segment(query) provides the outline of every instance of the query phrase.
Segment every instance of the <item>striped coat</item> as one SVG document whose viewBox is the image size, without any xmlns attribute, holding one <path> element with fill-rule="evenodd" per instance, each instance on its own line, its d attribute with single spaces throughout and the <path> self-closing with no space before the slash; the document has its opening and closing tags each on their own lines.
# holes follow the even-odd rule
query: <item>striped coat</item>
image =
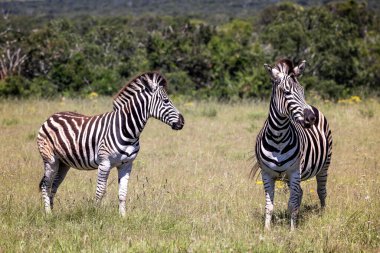
<svg viewBox="0 0 380 253">
<path fill-rule="evenodd" d="M 169 99 L 166 92 L 166 80 L 159 73 L 151 72 L 137 77 L 127 84 L 114 98 L 113 111 L 94 116 L 87 116 L 72 112 L 61 112 L 50 116 L 40 128 L 37 138 L 37 143 L 44 165 L 44 173 L 40 185 L 46 213 L 50 213 L 53 206 L 53 200 L 59 186 L 65 177 L 70 167 L 82 170 L 98 169 L 98 174 L 96 194 L 96 199 L 99 203 L 105 192 L 108 176 L 111 168 L 117 167 L 119 176 L 119 209 L 121 214 L 125 216 L 125 205 L 128 181 L 132 168 L 132 164 L 140 149 L 139 137 L 148 119 L 154 117 L 169 125 L 176 130 L 182 129 L 184 122 L 184 118 L 174 106 Z"/>
<path fill-rule="evenodd" d="M 315 176 L 317 181 L 317 190 L 320 200 L 321 206 L 325 207 L 327 172 L 331 161 L 332 149 L 332 137 L 328 122 L 324 115 L 316 108 L 307 104 L 305 100 L 303 87 L 299 84 L 298 79 L 305 67 L 305 61 L 295 68 L 291 61 L 285 59 L 280 61 L 273 67 L 265 65 L 272 79 L 272 92 L 268 117 L 256 139 L 255 153 L 259 168 L 261 168 L 266 198 L 266 212 L 265 227 L 269 230 L 273 210 L 274 190 L 275 179 L 286 180 L 290 189 L 289 210 L 291 214 L 291 228 L 294 230 L 303 194 L 300 182 Z"/>
</svg>

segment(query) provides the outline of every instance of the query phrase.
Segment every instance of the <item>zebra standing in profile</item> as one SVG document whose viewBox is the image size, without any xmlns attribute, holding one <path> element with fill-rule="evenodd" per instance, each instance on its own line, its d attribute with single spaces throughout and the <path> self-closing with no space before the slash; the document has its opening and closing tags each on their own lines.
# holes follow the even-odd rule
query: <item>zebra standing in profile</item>
<svg viewBox="0 0 380 253">
<path fill-rule="evenodd" d="M 167 96 L 167 82 L 163 76 L 155 72 L 150 72 L 141 75 L 134 79 L 124 86 L 114 98 L 113 111 L 95 116 L 86 116 L 72 112 L 62 112 L 54 114 L 47 119 L 40 129 L 37 138 L 38 148 L 44 163 L 44 174 L 40 183 L 41 191 L 46 213 L 50 213 L 53 206 L 53 200 L 59 186 L 64 179 L 70 167 L 82 170 L 98 170 L 96 193 L 96 201 L 100 202 L 105 193 L 107 180 L 112 167 L 117 167 L 119 183 L 119 212 L 124 217 L 126 210 L 125 206 L 127 191 L 127 185 L 132 168 L 132 164 L 139 151 L 139 137 L 149 117 L 154 117 L 169 125 L 175 130 L 181 130 L 184 125 L 184 118 L 174 106 Z"/>
<path fill-rule="evenodd" d="M 266 196 L 265 217 L 265 228 L 269 230 L 274 204 L 275 179 L 286 180 L 290 190 L 290 197 L 288 206 L 291 217 L 291 231 L 295 228 L 303 193 L 299 182 L 315 176 L 317 181 L 317 191 L 322 209 L 325 205 L 327 173 L 332 153 L 332 135 L 327 120 L 319 110 L 307 104 L 304 95 L 304 90 L 297 79 L 302 73 L 305 68 L 305 60 L 295 67 L 289 59 L 282 59 L 273 68 L 266 64 L 264 65 L 270 75 L 272 83 L 272 93 L 270 102 L 269 115 L 257 137 L 256 142 L 255 153 L 258 164 L 253 170 L 253 175 L 260 167 Z"/>
</svg>

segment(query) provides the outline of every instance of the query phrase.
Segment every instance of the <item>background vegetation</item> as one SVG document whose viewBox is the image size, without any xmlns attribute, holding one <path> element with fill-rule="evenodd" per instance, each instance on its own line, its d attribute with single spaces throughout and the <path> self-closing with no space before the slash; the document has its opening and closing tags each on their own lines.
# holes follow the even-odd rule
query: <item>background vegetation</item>
<svg viewBox="0 0 380 253">
<path fill-rule="evenodd" d="M 140 152 L 135 162 L 129 186 L 126 220 L 118 216 L 117 183 L 117 171 L 112 170 L 108 184 L 108 191 L 101 208 L 95 208 L 93 200 L 96 186 L 96 171 L 87 171 L 70 170 L 56 197 L 53 217 L 45 217 L 38 187 L 43 172 L 41 159 L 37 150 L 35 140 L 37 130 L 48 115 L 63 109 L 92 115 L 111 110 L 111 98 L 91 99 L 44 100 L 0 101 L 0 198 L 0 252 L 378 252 L 380 248 L 380 206 L 379 141 L 380 105 L 378 101 L 369 100 L 362 102 L 352 99 L 340 103 L 312 102 L 325 113 L 333 129 L 334 144 L 333 157 L 328 183 L 327 208 L 323 214 L 319 213 L 315 179 L 302 183 L 304 194 L 299 227 L 295 233 L 289 233 L 289 221 L 286 214 L 289 191 L 277 183 L 275 202 L 275 215 L 272 233 L 264 233 L 263 229 L 265 198 L 262 184 L 248 178 L 252 160 L 254 140 L 267 115 L 268 103 L 256 102 L 232 104 L 209 102 L 187 102 L 174 101 L 186 118 L 185 128 L 178 132 L 156 120 L 150 120 L 142 135 Z"/>
<path fill-rule="evenodd" d="M 306 59 L 309 65 L 302 81 L 307 90 L 325 98 L 337 99 L 355 94 L 376 96 L 379 92 L 380 68 L 380 22 L 376 1 L 363 2 L 350 0 L 341 2 L 316 1 L 280 2 L 270 6 L 267 1 L 235 1 L 221 4 L 217 1 L 195 1 L 190 4 L 185 0 L 175 4 L 171 1 L 109 1 L 106 6 L 98 1 L 50 1 L 0 2 L 5 14 L 0 21 L 0 96 L 36 97 L 69 96 L 86 96 L 92 92 L 107 95 L 114 94 L 132 76 L 147 70 L 159 70 L 168 77 L 170 90 L 178 94 L 200 98 L 211 97 L 224 100 L 267 97 L 271 88 L 262 63 L 272 63 L 284 56 L 296 61 Z"/>
</svg>

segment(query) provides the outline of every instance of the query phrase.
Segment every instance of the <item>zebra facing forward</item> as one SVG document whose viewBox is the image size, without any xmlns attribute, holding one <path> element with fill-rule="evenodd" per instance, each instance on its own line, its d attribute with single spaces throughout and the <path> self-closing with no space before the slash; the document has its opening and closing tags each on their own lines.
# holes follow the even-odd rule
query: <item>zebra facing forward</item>
<svg viewBox="0 0 380 253">
<path fill-rule="evenodd" d="M 70 167 L 82 170 L 98 170 L 96 193 L 96 201 L 100 202 L 105 193 L 108 176 L 112 167 L 117 167 L 119 183 L 119 212 L 123 217 L 126 211 L 125 206 L 128 180 L 132 169 L 132 164 L 139 151 L 139 137 L 149 117 L 154 117 L 169 125 L 175 130 L 181 130 L 184 125 L 184 118 L 174 106 L 167 96 L 167 82 L 163 76 L 155 72 L 150 72 L 141 75 L 134 79 L 124 86 L 114 98 L 113 105 L 113 111 L 95 116 L 86 116 L 72 112 L 62 112 L 54 114 L 47 119 L 40 128 L 37 138 L 38 148 L 44 163 L 44 173 L 40 185 L 43 200 L 46 213 L 50 213 L 53 206 L 53 200 L 59 186 L 64 179 Z"/>
<path fill-rule="evenodd" d="M 317 184 L 317 191 L 322 209 L 325 205 L 327 174 L 332 152 L 332 138 L 330 129 L 327 121 L 323 114 L 316 108 L 307 104 L 304 95 L 304 90 L 297 79 L 302 73 L 305 68 L 305 60 L 295 68 L 290 60 L 282 59 L 273 68 L 266 64 L 264 65 L 270 75 L 272 83 L 272 93 L 270 102 L 269 115 L 257 137 L 255 151 L 258 167 L 253 169 L 253 175 L 259 167 L 262 171 L 262 178 L 266 197 L 265 216 L 265 228 L 269 230 L 274 204 L 275 179 L 286 180 L 291 192 L 288 206 L 291 217 L 291 231 L 295 228 L 303 193 L 300 185 L 300 181 L 316 176 Z"/>
</svg>

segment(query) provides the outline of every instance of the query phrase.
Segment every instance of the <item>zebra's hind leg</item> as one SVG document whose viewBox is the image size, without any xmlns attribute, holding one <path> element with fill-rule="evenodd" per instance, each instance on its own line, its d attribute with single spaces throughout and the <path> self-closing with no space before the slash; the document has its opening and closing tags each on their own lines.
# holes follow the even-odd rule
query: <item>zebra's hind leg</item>
<svg viewBox="0 0 380 253">
<path fill-rule="evenodd" d="M 51 188 L 53 180 L 54 177 L 58 170 L 59 166 L 59 160 L 55 158 L 48 162 L 44 160 L 44 175 L 41 180 L 40 184 L 40 188 L 42 196 L 42 200 L 44 204 L 46 214 L 50 214 L 51 212 Z"/>
<path fill-rule="evenodd" d="M 52 186 L 50 198 L 50 205 L 53 210 L 54 201 L 54 197 L 58 189 L 58 188 L 66 176 L 67 173 L 69 169 L 69 166 L 61 162 L 59 164 L 58 172 L 55 174 L 54 179 Z"/>
<path fill-rule="evenodd" d="M 96 203 L 99 205 L 106 191 L 108 177 L 110 172 L 111 167 L 110 162 L 109 160 L 102 160 L 98 167 L 97 183 L 96 194 Z"/>
<path fill-rule="evenodd" d="M 303 192 L 300 185 L 301 180 L 301 176 L 298 170 L 294 172 L 289 176 L 289 183 L 288 183 L 290 190 L 290 196 L 288 204 L 288 209 L 290 213 L 291 217 L 291 228 L 292 232 L 295 229 L 299 212 L 300 204 L 301 206 Z"/>
<path fill-rule="evenodd" d="M 274 203 L 275 181 L 273 177 L 271 175 L 264 171 L 262 171 L 262 178 L 266 197 L 265 216 L 265 228 L 266 230 L 270 230 L 271 226 L 271 221 L 274 207 Z"/>
<path fill-rule="evenodd" d="M 119 211 L 120 215 L 124 217 L 126 213 L 126 209 L 125 205 L 126 201 L 127 191 L 128 182 L 132 168 L 132 162 L 127 162 L 118 167 L 118 173 L 119 189 L 119 193 L 118 191 L 119 197 Z"/>
<path fill-rule="evenodd" d="M 326 186 L 327 180 L 327 176 L 328 172 L 327 168 L 323 168 L 323 170 L 319 172 L 316 176 L 317 184 L 317 191 L 320 201 L 321 207 L 323 210 L 326 204 L 325 201 L 327 194 Z"/>
<path fill-rule="evenodd" d="M 300 192 L 300 195 L 298 199 L 298 205 L 301 206 L 303 195 L 303 191 L 301 187 L 299 188 Z M 288 180 L 287 184 L 289 189 L 290 189 L 290 183 Z"/>
</svg>

